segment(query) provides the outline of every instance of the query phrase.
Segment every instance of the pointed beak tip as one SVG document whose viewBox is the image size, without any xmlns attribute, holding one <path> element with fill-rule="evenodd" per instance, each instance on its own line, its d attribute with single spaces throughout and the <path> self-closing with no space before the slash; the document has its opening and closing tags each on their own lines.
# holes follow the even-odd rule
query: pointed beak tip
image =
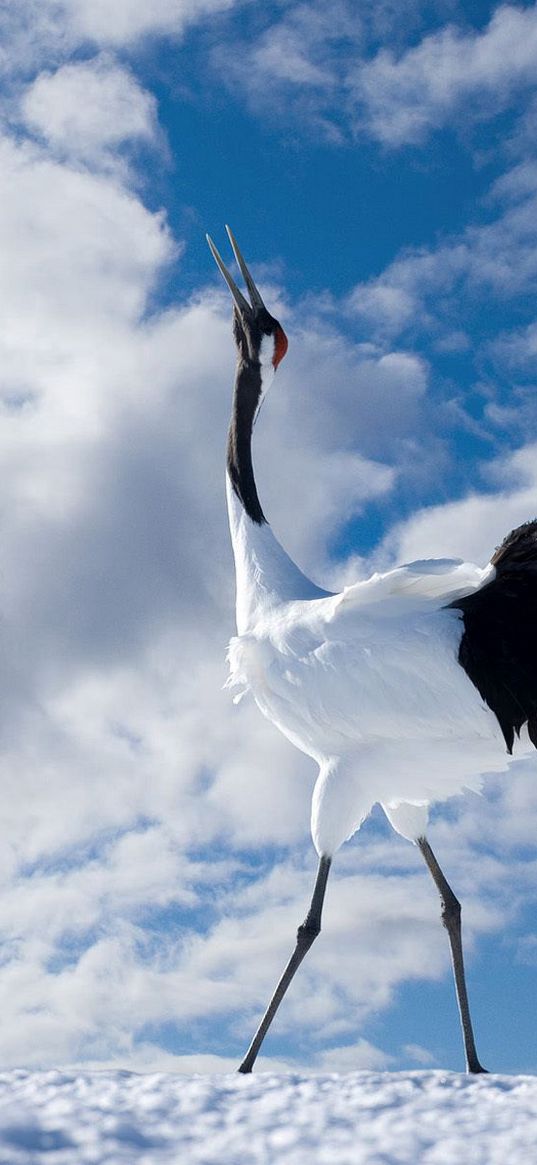
<svg viewBox="0 0 537 1165">
<path fill-rule="evenodd" d="M 209 246 L 217 264 L 233 296 L 235 303 L 240 311 L 250 314 L 264 308 L 264 304 L 262 298 L 243 258 L 229 225 L 225 224 L 227 232 L 237 265 L 245 281 L 250 297 L 250 304 L 245 299 L 224 264 L 218 251 L 209 235 L 206 235 Z"/>
</svg>

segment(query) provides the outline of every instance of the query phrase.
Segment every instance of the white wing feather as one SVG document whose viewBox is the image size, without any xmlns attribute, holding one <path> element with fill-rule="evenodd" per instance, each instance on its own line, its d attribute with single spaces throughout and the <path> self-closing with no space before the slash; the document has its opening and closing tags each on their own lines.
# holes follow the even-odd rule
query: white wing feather
<svg viewBox="0 0 537 1165">
<path fill-rule="evenodd" d="M 409 814 L 408 805 L 420 806 L 470 787 L 479 789 L 482 772 L 505 770 L 507 759 L 500 727 L 457 661 L 462 628 L 460 611 L 445 608 L 450 601 L 481 587 L 494 576 L 494 568 L 443 560 L 409 564 L 347 588 L 340 594 L 316 600 L 286 602 L 260 611 L 250 631 L 230 641 L 230 685 L 251 691 L 260 709 L 296 746 L 316 760 L 321 770 L 313 808 L 313 837 L 320 852 L 332 852 L 358 826 L 375 802 L 382 802 L 395 828 L 406 834 L 424 824 L 427 813 Z"/>
<path fill-rule="evenodd" d="M 479 789 L 483 772 L 504 771 L 508 762 L 499 723 L 457 661 L 463 626 L 460 611 L 447 608 L 452 601 L 475 591 L 494 578 L 494 568 L 445 559 L 410 563 L 348 587 L 335 596 L 319 590 L 297 570 L 267 525 L 257 526 L 248 520 L 228 487 L 230 525 L 236 565 L 238 634 L 229 647 L 230 685 L 241 695 L 250 690 L 263 714 L 277 726 L 293 744 L 316 760 L 320 769 L 312 804 L 312 834 L 319 853 L 331 853 L 356 829 L 376 801 L 383 805 L 393 826 L 405 836 L 415 837 L 425 830 L 428 802 L 446 798 L 466 787 Z"/>
</svg>

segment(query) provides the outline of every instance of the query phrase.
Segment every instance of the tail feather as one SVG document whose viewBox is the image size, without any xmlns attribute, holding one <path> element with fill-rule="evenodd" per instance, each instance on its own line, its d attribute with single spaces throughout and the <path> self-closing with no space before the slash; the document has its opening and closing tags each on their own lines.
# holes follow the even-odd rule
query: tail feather
<svg viewBox="0 0 537 1165">
<path fill-rule="evenodd" d="M 476 592 L 450 604 L 463 612 L 464 631 L 459 650 L 459 662 L 496 716 L 503 733 L 508 751 L 512 752 L 514 739 L 527 721 L 530 740 L 537 749 L 537 519 L 512 530 L 490 560 L 496 571 L 493 580 Z"/>
<path fill-rule="evenodd" d="M 513 530 L 496 550 L 491 559 L 491 563 L 496 567 L 497 573 L 505 573 L 520 569 L 527 569 L 537 571 L 537 518 L 523 524 Z"/>
</svg>

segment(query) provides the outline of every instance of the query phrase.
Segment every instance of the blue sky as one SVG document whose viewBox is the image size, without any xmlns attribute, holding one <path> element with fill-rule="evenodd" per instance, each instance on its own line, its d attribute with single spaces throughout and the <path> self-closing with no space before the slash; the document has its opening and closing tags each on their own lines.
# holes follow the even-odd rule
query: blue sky
<svg viewBox="0 0 537 1165">
<path fill-rule="evenodd" d="M 223 454 L 233 372 L 229 298 L 205 244 L 207 230 L 225 253 L 224 222 L 230 222 L 271 308 L 283 322 L 291 345 L 256 430 L 256 464 L 263 506 L 281 542 L 315 580 L 333 589 L 380 567 L 427 556 L 462 556 L 483 564 L 510 528 L 537 513 L 536 307 L 537 261 L 537 9 L 534 4 L 386 3 L 242 3 L 226 0 L 119 0 L 112 8 L 95 0 L 19 0 L 3 8 L 0 237 L 2 536 L 0 580 L 3 797 L 0 898 L 3 1064 L 88 1063 L 214 1071 L 235 1067 L 251 1034 L 308 903 L 316 862 L 308 831 L 313 768 L 244 702 L 235 708 L 224 689 L 226 641 L 233 632 L 233 577 L 223 494 Z M 327 898 L 325 927 L 267 1041 L 265 1066 L 321 1068 L 463 1066 L 448 957 L 435 894 L 417 855 L 376 813 L 338 857 Z M 480 1055 L 493 1071 L 535 1071 L 536 871 L 537 788 L 534 762 L 517 762 L 507 776 L 435 810 L 429 838 L 463 904 L 471 991 Z"/>
</svg>

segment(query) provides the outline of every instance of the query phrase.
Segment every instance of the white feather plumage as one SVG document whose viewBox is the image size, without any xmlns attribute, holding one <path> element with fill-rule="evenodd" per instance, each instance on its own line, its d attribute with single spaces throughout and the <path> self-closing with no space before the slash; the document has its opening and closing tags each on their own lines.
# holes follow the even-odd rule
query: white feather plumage
<svg viewBox="0 0 537 1165">
<path fill-rule="evenodd" d="M 299 571 L 276 540 L 268 524 L 259 526 L 250 521 L 228 484 L 228 504 L 237 578 L 237 635 L 229 647 L 230 686 L 251 693 L 260 709 L 294 745 L 317 761 L 319 772 L 312 805 L 312 836 L 318 852 L 331 855 L 359 826 L 374 804 L 381 803 L 394 829 L 412 840 L 425 833 L 428 804 L 470 788 L 479 789 L 483 772 L 506 770 L 508 758 L 499 724 L 456 659 L 463 629 L 460 611 L 445 608 L 451 601 L 478 589 L 494 578 L 494 568 L 446 560 L 412 563 L 357 583 L 336 595 L 321 591 Z"/>
</svg>

